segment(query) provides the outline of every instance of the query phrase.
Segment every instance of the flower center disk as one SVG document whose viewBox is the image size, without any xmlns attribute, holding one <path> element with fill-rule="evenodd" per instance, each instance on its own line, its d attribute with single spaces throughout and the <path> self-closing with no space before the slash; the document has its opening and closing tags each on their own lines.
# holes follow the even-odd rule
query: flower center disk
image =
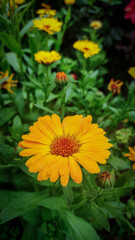
<svg viewBox="0 0 135 240">
<path fill-rule="evenodd" d="M 57 156 L 59 155 L 64 157 L 68 157 L 70 156 L 74 153 L 78 152 L 79 148 L 79 144 L 78 143 L 74 138 L 70 137 L 60 137 L 58 138 L 57 138 L 52 142 L 51 147 L 51 154 L 53 155 L 57 155 Z"/>
</svg>

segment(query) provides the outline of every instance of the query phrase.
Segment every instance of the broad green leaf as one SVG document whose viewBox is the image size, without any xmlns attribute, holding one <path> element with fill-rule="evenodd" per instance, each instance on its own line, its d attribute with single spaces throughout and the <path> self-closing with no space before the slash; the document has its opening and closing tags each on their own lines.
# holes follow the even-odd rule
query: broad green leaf
<svg viewBox="0 0 135 240">
<path fill-rule="evenodd" d="M 46 114 L 49 113 L 53 114 L 55 112 L 50 109 L 46 107 L 44 107 L 38 104 L 35 104 L 33 105 L 40 109 L 44 110 L 46 113 Z"/>
<path fill-rule="evenodd" d="M 35 95 L 37 100 L 37 105 L 39 105 L 43 106 L 43 105 L 45 98 L 45 92 L 44 91 L 40 89 L 36 89 L 35 91 Z"/>
<path fill-rule="evenodd" d="M 42 191 L 44 192 L 33 193 L 29 192 L 21 194 L 23 195 L 17 198 L 8 205 L 0 214 L 0 224 L 4 223 L 17 217 L 37 207 L 40 201 L 46 198 L 47 194 L 46 191 Z"/>
<path fill-rule="evenodd" d="M 126 185 L 127 187 L 127 184 L 131 183 L 129 182 L 135 180 L 135 175 L 134 170 L 129 170 L 129 171 L 122 173 L 118 178 L 116 182 L 115 187 L 119 187 L 124 186 Z"/>
<path fill-rule="evenodd" d="M 39 202 L 39 205 L 50 209 L 53 210 L 61 211 L 63 209 L 67 209 L 68 207 L 66 202 L 64 198 L 60 197 L 50 197 L 48 198 L 47 198 Z"/>
<path fill-rule="evenodd" d="M 7 122 L 15 115 L 16 111 L 14 109 L 10 108 L 6 108 L 4 109 L 0 109 L 0 126 L 1 126 L 5 123 Z"/>
<path fill-rule="evenodd" d="M 108 231 L 110 230 L 110 226 L 108 220 L 106 216 L 101 208 L 101 207 L 98 206 L 95 202 L 91 201 L 90 205 L 90 209 L 93 216 L 93 218 L 95 218 L 98 223 L 104 228 Z"/>
<path fill-rule="evenodd" d="M 37 178 L 37 174 L 36 173 L 32 173 L 28 171 L 28 167 L 26 167 L 24 162 L 19 163 L 21 162 L 19 162 L 17 165 L 22 171 L 34 179 L 37 184 L 44 186 L 49 186 L 47 187 L 53 186 L 53 182 L 52 184 L 49 180 L 43 181 L 38 181 Z"/>
<path fill-rule="evenodd" d="M 22 29 L 20 32 L 20 37 L 22 38 L 29 30 L 33 25 L 33 20 L 30 20 Z"/>
<path fill-rule="evenodd" d="M 22 90 L 21 92 L 19 89 L 17 90 L 15 95 L 12 94 L 11 96 L 12 100 L 13 101 L 18 112 L 22 117 L 24 116 L 24 112 L 25 108 L 24 110 L 25 106 L 25 102 L 22 94 Z"/>
<path fill-rule="evenodd" d="M 63 215 L 63 221 L 66 222 L 68 230 L 67 228 L 67 231 L 68 239 L 73 240 L 100 240 L 100 238 L 97 234 L 93 227 L 87 222 L 81 218 L 74 215 L 71 212 L 67 211 Z"/>
<path fill-rule="evenodd" d="M 135 111 L 130 111 L 127 115 L 127 117 L 129 120 L 130 121 L 134 121 L 135 119 Z"/>
<path fill-rule="evenodd" d="M 71 93 L 71 86 L 69 86 L 66 91 L 65 103 L 66 102 L 69 100 Z"/>
<path fill-rule="evenodd" d="M 34 228 L 36 227 L 31 225 L 31 224 L 26 223 L 23 229 L 24 229 L 21 239 L 22 240 L 27 240 L 25 239 L 32 240 L 37 240 L 37 228 Z"/>
<path fill-rule="evenodd" d="M 5 32 L 1 32 L 0 35 L 0 39 L 7 48 L 16 53 L 21 53 L 21 48 L 17 41 L 16 40 L 13 36 L 14 35 L 9 34 Z"/>
<path fill-rule="evenodd" d="M 115 188 L 103 190 L 102 195 L 101 196 L 109 198 L 113 198 L 125 196 L 127 195 L 132 191 L 133 187 L 128 187 L 126 188 Z"/>
<path fill-rule="evenodd" d="M 7 63 L 8 61 L 9 65 L 11 65 L 16 72 L 21 73 L 19 62 L 16 54 L 12 52 L 8 53 L 6 53 Z"/>
</svg>

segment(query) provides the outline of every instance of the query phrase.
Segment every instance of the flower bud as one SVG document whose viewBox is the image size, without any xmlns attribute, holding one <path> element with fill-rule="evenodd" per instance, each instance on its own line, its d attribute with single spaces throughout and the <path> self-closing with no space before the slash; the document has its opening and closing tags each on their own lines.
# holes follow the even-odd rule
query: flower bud
<svg viewBox="0 0 135 240">
<path fill-rule="evenodd" d="M 58 72 L 56 75 L 56 79 L 55 80 L 58 85 L 66 85 L 67 84 L 69 80 L 68 81 L 68 76 L 63 72 Z"/>
<path fill-rule="evenodd" d="M 72 5 L 77 1 L 75 0 L 64 0 L 65 4 L 68 5 Z"/>
<path fill-rule="evenodd" d="M 118 143 L 123 144 L 127 144 L 132 136 L 132 130 L 130 128 L 124 129 L 124 128 L 116 131 L 116 138 L 118 142 Z"/>
<path fill-rule="evenodd" d="M 96 182 L 98 186 L 104 189 L 107 189 L 113 187 L 115 183 L 115 177 L 114 173 L 107 172 L 103 172 L 103 173 L 98 174 L 96 178 Z"/>
</svg>

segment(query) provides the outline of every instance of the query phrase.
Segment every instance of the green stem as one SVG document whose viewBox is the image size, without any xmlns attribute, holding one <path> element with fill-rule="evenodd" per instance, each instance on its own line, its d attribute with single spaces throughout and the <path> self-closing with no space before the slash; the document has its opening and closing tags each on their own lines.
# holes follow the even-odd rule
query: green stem
<svg viewBox="0 0 135 240">
<path fill-rule="evenodd" d="M 65 21 L 63 25 L 63 29 L 61 33 L 60 38 L 58 42 L 58 45 L 56 46 L 56 50 L 59 51 L 62 43 L 63 42 L 63 38 L 66 30 L 67 29 L 67 25 L 70 20 L 71 16 L 71 6 L 69 6 L 68 9 L 65 19 Z"/>
<path fill-rule="evenodd" d="M 47 93 L 48 86 L 50 79 L 50 65 L 46 65 L 46 75 L 45 88 L 45 102 L 47 100 L 48 96 L 48 91 Z"/>
<path fill-rule="evenodd" d="M 73 192 L 70 186 L 69 187 L 69 183 L 66 187 L 63 187 L 63 192 L 67 202 L 67 205 L 70 206 L 72 202 L 73 198 Z"/>
<path fill-rule="evenodd" d="M 61 99 L 61 120 L 63 120 L 65 116 L 65 89 L 63 86 L 62 90 Z"/>
<path fill-rule="evenodd" d="M 85 97 L 85 93 L 84 95 L 85 87 L 84 80 L 86 67 L 86 59 L 84 57 L 83 65 L 82 78 L 82 88 L 83 100 Z"/>
</svg>

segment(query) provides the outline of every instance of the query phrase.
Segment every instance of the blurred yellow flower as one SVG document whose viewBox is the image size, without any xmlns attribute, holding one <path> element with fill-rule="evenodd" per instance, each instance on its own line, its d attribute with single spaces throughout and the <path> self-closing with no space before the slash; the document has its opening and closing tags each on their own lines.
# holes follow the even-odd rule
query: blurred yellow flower
<svg viewBox="0 0 135 240">
<path fill-rule="evenodd" d="M 128 71 L 128 72 L 135 80 L 135 65 L 134 67 L 130 67 Z"/>
<path fill-rule="evenodd" d="M 37 13 L 39 16 L 39 17 L 43 17 L 45 15 L 53 16 L 56 15 L 56 10 L 50 9 L 39 9 L 38 8 Z"/>
<path fill-rule="evenodd" d="M 12 9 L 14 5 L 14 3 L 17 5 L 19 5 L 25 2 L 25 0 L 10 0 L 10 5 Z"/>
<path fill-rule="evenodd" d="M 68 5 L 72 5 L 77 1 L 75 0 L 64 0 L 65 4 Z"/>
<path fill-rule="evenodd" d="M 135 146 L 132 148 L 133 147 L 128 147 L 129 151 L 129 153 L 123 155 L 126 157 L 129 157 L 129 160 L 133 161 L 134 162 L 135 162 Z M 132 167 L 135 171 L 135 163 L 133 165 Z"/>
<path fill-rule="evenodd" d="M 34 54 L 34 56 L 36 61 L 40 63 L 49 64 L 50 64 L 61 59 L 61 56 L 58 52 L 54 51 L 49 52 L 47 51 L 40 51 Z"/>
<path fill-rule="evenodd" d="M 49 177 L 51 182 L 56 182 L 60 176 L 61 186 L 67 186 L 69 179 L 69 175 L 78 184 L 82 182 L 82 171 L 79 164 L 83 166 L 87 171 L 93 174 L 101 171 L 97 163 L 106 164 L 106 159 L 108 159 L 110 154 L 109 148 L 113 146 L 111 143 L 108 143 L 109 139 L 103 135 L 105 134 L 102 128 L 98 128 L 98 124 L 92 124 L 92 118 L 90 115 L 83 118 L 83 115 L 68 116 L 61 122 L 60 118 L 54 113 L 51 118 L 49 115 L 43 117 L 39 117 L 37 122 L 33 123 L 35 124 L 29 128 L 30 132 L 28 135 L 22 135 L 23 142 L 22 140 L 18 145 L 22 148 L 26 148 L 20 152 L 20 156 L 32 156 L 28 161 L 27 159 L 26 165 L 29 169 L 29 171 L 34 173 L 38 172 L 38 181 L 47 180 Z"/>
<path fill-rule="evenodd" d="M 9 77 L 9 74 L 8 69 L 5 73 L 1 72 L 0 73 L 0 89 L 6 89 L 8 92 L 13 93 L 13 91 L 11 89 L 12 85 L 14 87 L 16 87 L 16 84 L 14 84 L 18 82 L 18 80 L 12 80 L 12 79 L 14 75 L 15 74 L 11 74 Z M 2 80 L 6 79 L 5 80 L 5 81 Z"/>
<path fill-rule="evenodd" d="M 114 81 L 114 79 L 112 78 L 109 83 L 108 86 L 108 90 L 113 92 L 113 96 L 115 93 L 120 94 L 121 90 L 121 87 L 124 83 L 121 81 L 120 80 Z"/>
<path fill-rule="evenodd" d="M 62 22 L 58 21 L 58 19 L 54 18 L 43 18 L 41 19 L 33 20 L 34 27 L 39 28 L 37 29 L 45 31 L 51 35 L 55 33 L 55 32 L 59 32 L 60 31 L 62 26 Z"/>
<path fill-rule="evenodd" d="M 102 27 L 102 22 L 98 20 L 93 20 L 92 22 L 91 20 L 90 26 L 95 29 L 98 29 Z"/>
<path fill-rule="evenodd" d="M 76 41 L 73 45 L 74 48 L 84 53 L 84 57 L 87 58 L 99 53 L 100 52 L 100 48 L 99 48 L 98 44 L 95 43 L 91 41 L 85 40 L 78 40 L 80 41 Z"/>
</svg>

